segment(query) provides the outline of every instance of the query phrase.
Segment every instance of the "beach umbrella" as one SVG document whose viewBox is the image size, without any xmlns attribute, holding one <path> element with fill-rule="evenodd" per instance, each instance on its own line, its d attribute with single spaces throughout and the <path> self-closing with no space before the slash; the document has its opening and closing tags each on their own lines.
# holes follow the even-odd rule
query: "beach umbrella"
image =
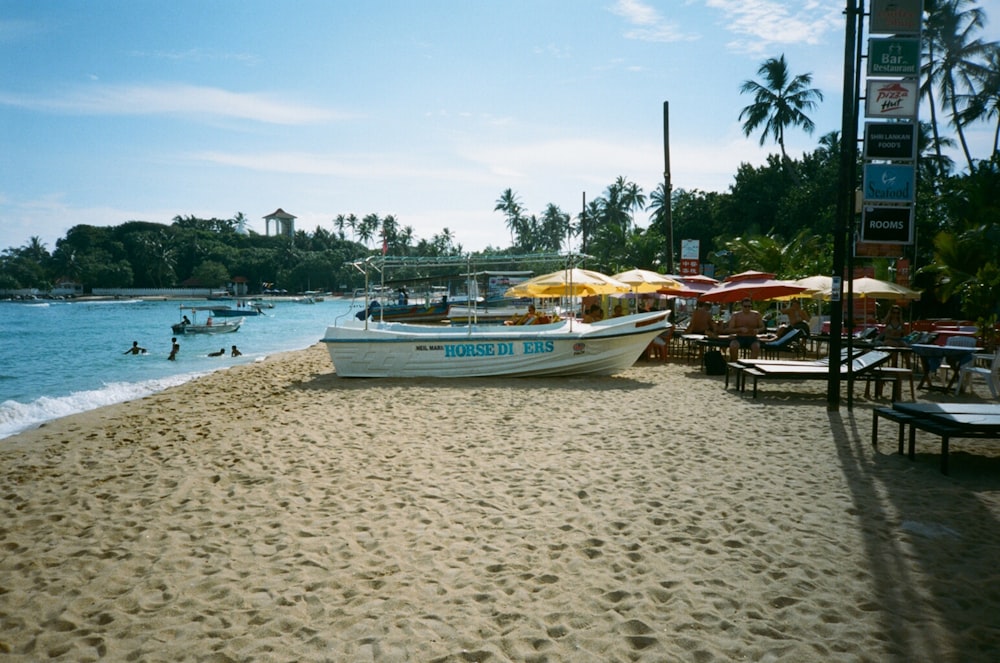
<svg viewBox="0 0 1000 663">
<path fill-rule="evenodd" d="M 744 272 L 729 277 L 724 281 L 701 295 L 699 300 L 718 303 L 730 303 L 737 302 L 747 297 L 757 301 L 774 299 L 802 292 L 808 289 L 791 281 L 776 279 L 774 274 L 770 274 L 763 272 Z"/>
<path fill-rule="evenodd" d="M 808 289 L 799 292 L 784 296 L 775 298 L 775 299 L 785 301 L 798 298 L 801 299 L 828 299 L 832 286 L 832 276 L 816 275 L 794 280 L 792 282 Z"/>
<path fill-rule="evenodd" d="M 867 298 L 901 300 L 919 300 L 923 291 L 917 291 L 898 284 L 869 277 L 860 277 L 852 280 L 851 287 L 854 298 Z M 816 293 L 816 297 L 828 300 L 832 297 L 832 285 L 828 285 L 824 289 Z M 847 295 L 847 286 L 845 285 L 843 294 Z"/>
<path fill-rule="evenodd" d="M 852 285 L 853 295 L 856 297 L 901 300 L 919 300 L 923 293 L 898 284 L 869 277 L 861 277 L 853 280 Z"/>
<path fill-rule="evenodd" d="M 704 275 L 681 276 L 677 275 L 666 275 L 679 283 L 679 287 L 666 287 L 658 289 L 657 292 L 671 297 L 690 298 L 696 298 L 711 289 L 718 284 L 717 280 Z"/>
<path fill-rule="evenodd" d="M 627 292 L 631 290 L 629 285 L 599 272 L 577 268 L 572 268 L 538 276 L 513 286 L 506 291 L 505 296 L 510 297 L 576 297 L 602 295 Z"/>
<path fill-rule="evenodd" d="M 679 281 L 665 275 L 652 271 L 640 269 L 633 269 L 628 271 L 612 275 L 612 278 L 627 284 L 631 286 L 634 292 L 645 293 L 652 293 L 667 289 L 682 289 L 683 287 Z"/>
</svg>

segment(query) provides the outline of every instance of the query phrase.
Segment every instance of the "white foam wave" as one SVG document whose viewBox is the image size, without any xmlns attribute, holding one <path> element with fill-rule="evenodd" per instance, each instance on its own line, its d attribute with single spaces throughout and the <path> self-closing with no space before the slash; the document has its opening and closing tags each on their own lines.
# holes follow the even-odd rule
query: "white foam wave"
<svg viewBox="0 0 1000 663">
<path fill-rule="evenodd" d="M 108 383 L 102 389 L 75 392 L 67 396 L 59 397 L 42 397 L 29 403 L 22 403 L 12 400 L 8 400 L 0 404 L 0 439 L 25 431 L 52 420 L 109 405 L 128 401 L 143 397 L 186 382 L 205 373 L 189 373 L 138 382 L 122 382 Z"/>
</svg>

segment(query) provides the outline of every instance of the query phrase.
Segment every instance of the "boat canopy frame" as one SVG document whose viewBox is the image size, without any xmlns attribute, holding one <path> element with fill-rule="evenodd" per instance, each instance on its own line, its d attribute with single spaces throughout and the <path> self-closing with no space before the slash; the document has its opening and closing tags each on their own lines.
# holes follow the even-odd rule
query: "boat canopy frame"
<svg viewBox="0 0 1000 663">
<path fill-rule="evenodd" d="M 498 272 L 492 271 L 476 271 L 490 266 L 497 267 L 505 264 L 520 263 L 560 264 L 568 270 L 593 257 L 587 254 L 571 252 L 567 253 L 497 254 L 481 255 L 467 254 L 452 256 L 427 257 L 423 256 L 400 256 L 374 255 L 348 263 L 364 275 L 365 279 L 364 289 L 365 293 L 364 311 L 370 310 L 371 289 L 373 285 L 379 286 L 381 292 L 385 292 L 387 287 L 394 283 L 421 281 L 449 278 L 449 275 L 428 276 L 417 276 L 412 279 L 386 280 L 386 275 L 393 270 L 410 268 L 415 269 L 427 269 L 464 268 L 464 273 L 451 276 L 464 276 L 468 282 L 474 281 L 476 276 Z M 478 322 L 476 308 L 470 305 L 467 322 L 471 333 L 472 325 Z M 379 282 L 375 284 L 371 282 L 373 272 L 377 274 Z M 364 323 L 367 330 L 370 316 L 365 316 Z M 508 274 L 513 272 L 501 272 Z"/>
</svg>

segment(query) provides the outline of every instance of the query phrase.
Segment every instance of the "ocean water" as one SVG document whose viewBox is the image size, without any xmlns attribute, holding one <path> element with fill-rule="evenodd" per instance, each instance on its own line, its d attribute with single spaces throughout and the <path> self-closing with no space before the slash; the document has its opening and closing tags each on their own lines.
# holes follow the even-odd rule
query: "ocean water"
<svg viewBox="0 0 1000 663">
<path fill-rule="evenodd" d="M 239 331 L 228 334 L 179 336 L 181 348 L 176 361 L 168 361 L 172 334 L 170 326 L 180 320 L 180 305 L 206 305 L 204 301 L 146 301 L 142 300 L 14 303 L 0 301 L 0 440 L 53 419 L 145 396 L 227 366 L 257 361 L 273 353 L 307 348 L 323 338 L 326 327 L 339 317 L 361 307 L 341 298 L 314 303 L 279 302 L 263 316 L 247 317 Z M 149 352 L 145 355 L 123 355 L 135 340 Z M 231 359 L 228 350 L 235 343 L 244 355 Z M 227 349 L 224 357 L 207 357 L 209 352 Z"/>
</svg>

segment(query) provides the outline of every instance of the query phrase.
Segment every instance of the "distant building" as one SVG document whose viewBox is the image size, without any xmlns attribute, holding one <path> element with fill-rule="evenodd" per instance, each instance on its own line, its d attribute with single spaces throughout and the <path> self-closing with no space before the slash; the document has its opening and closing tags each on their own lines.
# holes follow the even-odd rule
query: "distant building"
<svg viewBox="0 0 1000 663">
<path fill-rule="evenodd" d="M 55 285 L 50 292 L 50 296 L 75 297 L 84 295 L 83 289 L 83 285 L 70 279 L 60 279 Z"/>
<path fill-rule="evenodd" d="M 282 235 L 291 239 L 294 235 L 294 221 L 297 217 L 284 211 L 279 207 L 276 211 L 263 217 L 265 221 L 265 236 L 270 236 L 270 222 L 275 221 L 275 235 Z"/>
</svg>

